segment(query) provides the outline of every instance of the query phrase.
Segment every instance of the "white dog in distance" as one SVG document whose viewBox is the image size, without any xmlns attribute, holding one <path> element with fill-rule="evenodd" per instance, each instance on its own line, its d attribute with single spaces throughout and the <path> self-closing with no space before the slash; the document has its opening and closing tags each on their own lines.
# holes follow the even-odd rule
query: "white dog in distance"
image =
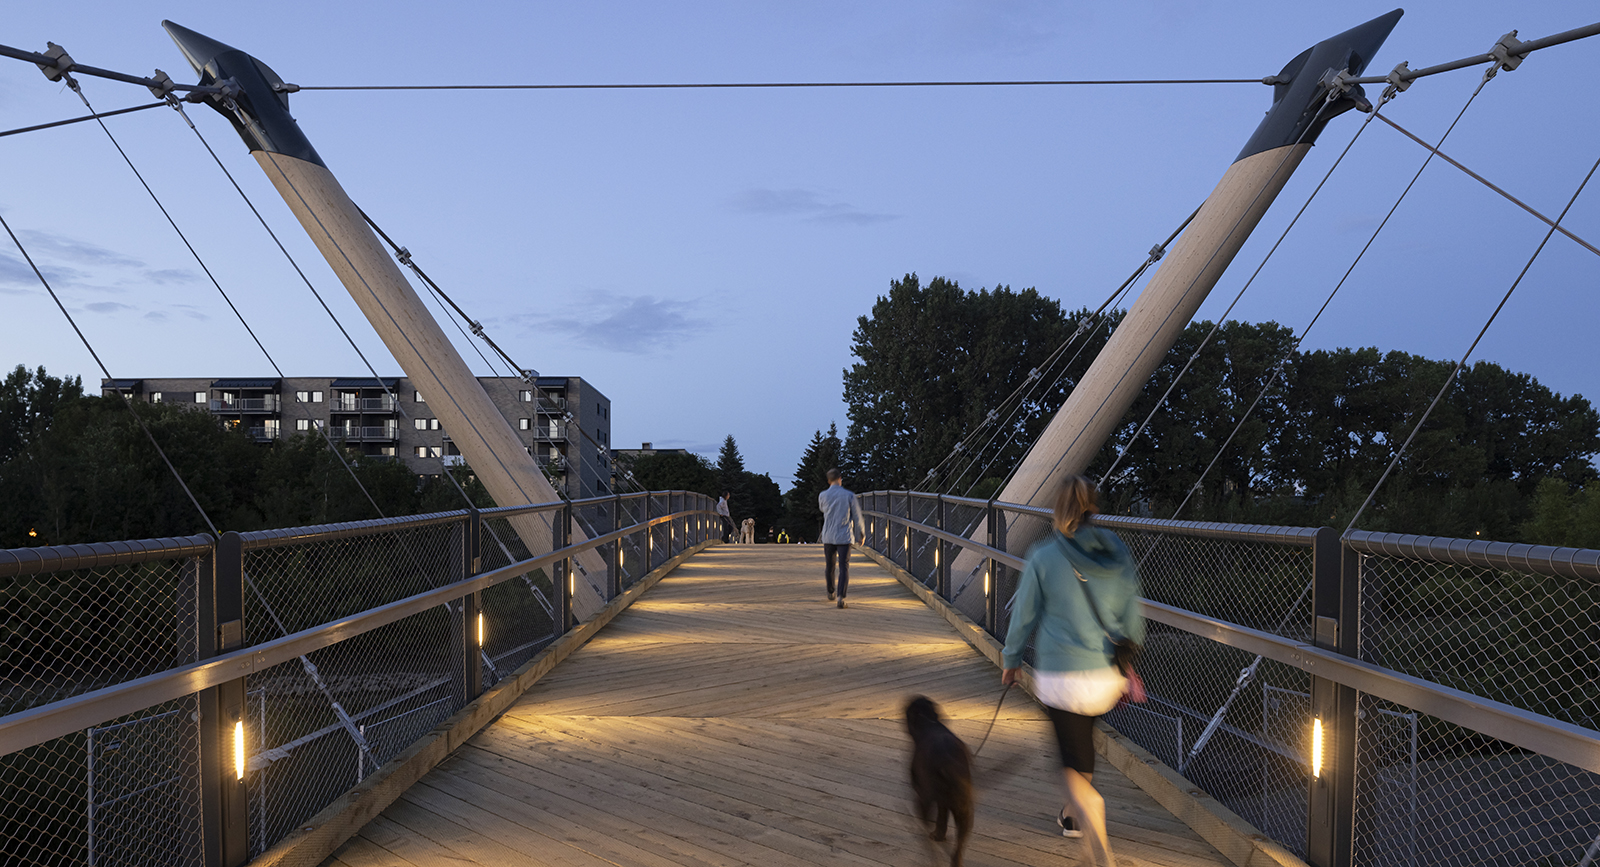
<svg viewBox="0 0 1600 867">
<path fill-rule="evenodd" d="M 755 540 L 755 520 L 752 518 L 745 518 L 741 524 L 740 543 L 745 544 L 754 544 Z"/>
</svg>

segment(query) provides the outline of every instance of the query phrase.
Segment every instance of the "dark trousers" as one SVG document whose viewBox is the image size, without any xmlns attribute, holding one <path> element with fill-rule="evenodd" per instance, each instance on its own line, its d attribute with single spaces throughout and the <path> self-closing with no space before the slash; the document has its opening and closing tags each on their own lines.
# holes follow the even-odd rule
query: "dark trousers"
<svg viewBox="0 0 1600 867">
<path fill-rule="evenodd" d="M 835 593 L 835 585 L 834 576 L 836 555 L 838 560 L 838 574 L 837 595 L 842 598 L 846 595 L 848 582 L 848 564 L 851 544 L 824 544 L 823 546 L 825 557 L 825 574 L 827 591 L 830 595 Z"/>
<path fill-rule="evenodd" d="M 723 524 L 723 535 L 722 540 L 726 543 L 730 542 L 734 531 L 734 525 L 730 517 L 724 516 L 720 516 Z"/>
</svg>

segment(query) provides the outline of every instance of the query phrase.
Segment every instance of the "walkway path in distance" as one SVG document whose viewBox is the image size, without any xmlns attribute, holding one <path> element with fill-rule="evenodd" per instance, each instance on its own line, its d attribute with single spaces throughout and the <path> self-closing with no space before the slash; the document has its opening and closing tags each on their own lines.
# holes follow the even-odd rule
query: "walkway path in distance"
<svg viewBox="0 0 1600 867">
<path fill-rule="evenodd" d="M 821 546 L 714 546 L 677 569 L 345 845 L 328 865 L 539 865 L 673 867 L 688 865 L 948 865 L 943 849 L 935 863 L 909 815 L 908 755 L 901 713 L 906 698 L 921 693 L 938 701 L 956 732 L 976 748 L 1000 696 L 998 671 L 900 584 L 858 553 L 853 559 L 850 607 L 841 611 L 824 599 Z M 1044 716 L 1030 698 L 1014 689 L 977 764 L 980 793 L 976 829 L 965 860 L 972 867 L 1080 864 L 1082 843 L 1062 838 L 1052 818 L 1060 803 L 1057 763 Z M 1095 781 L 1108 800 L 1113 843 L 1121 865 L 1226 865 L 1221 855 L 1102 760 Z"/>
</svg>

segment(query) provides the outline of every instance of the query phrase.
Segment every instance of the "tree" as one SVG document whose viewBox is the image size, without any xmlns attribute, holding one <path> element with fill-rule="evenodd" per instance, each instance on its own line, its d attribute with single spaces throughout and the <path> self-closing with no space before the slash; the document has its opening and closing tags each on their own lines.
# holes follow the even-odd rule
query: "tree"
<svg viewBox="0 0 1600 867">
<path fill-rule="evenodd" d="M 725 491 L 741 493 L 740 488 L 744 481 L 745 466 L 733 435 L 728 434 L 720 450 L 716 469 L 719 481 Z"/>
<path fill-rule="evenodd" d="M 827 486 L 826 472 L 830 469 L 841 468 L 843 445 L 838 436 L 836 424 L 830 423 L 826 436 L 819 430 L 815 432 L 795 471 L 794 484 L 784 497 L 784 526 L 791 534 L 803 539 L 817 539 L 820 533 L 822 516 L 816 498 Z"/>
<path fill-rule="evenodd" d="M 1087 310 L 1067 317 L 1057 303 L 1030 289 L 1015 292 L 1007 286 L 966 292 L 954 281 L 936 277 L 924 287 L 915 273 L 891 282 L 889 294 L 878 298 L 869 315 L 858 318 L 851 351 L 859 360 L 844 373 L 844 393 L 850 419 L 846 447 L 861 488 L 928 487 L 964 492 L 991 475 L 1003 475 L 1033 440 L 1104 340 L 1102 333 L 1086 328 L 1066 354 L 1058 353 L 1088 315 Z M 998 434 L 946 463 L 958 444 L 1024 384 L 1026 396 L 1006 407 Z M 1088 350 L 1072 362 L 1076 348 Z"/>
<path fill-rule="evenodd" d="M 30 373 L 24 365 L 18 365 L 0 384 L 0 465 L 5 463 L 24 451 L 48 429 L 59 407 L 75 402 L 82 397 L 81 377 L 62 379 L 49 376 L 43 366 Z"/>
<path fill-rule="evenodd" d="M 646 490 L 682 490 L 693 491 L 712 497 L 720 497 L 718 474 L 704 458 L 696 454 L 659 452 L 651 455 L 642 455 L 633 460 L 632 471 L 634 480 Z"/>
<path fill-rule="evenodd" d="M 756 522 L 755 529 L 757 541 L 764 540 L 769 529 L 775 527 L 784 514 L 784 500 L 779 485 L 766 474 L 746 472 L 741 482 L 745 492 L 744 498 L 736 503 L 735 517 L 741 524 L 744 518 L 754 518 Z"/>
</svg>

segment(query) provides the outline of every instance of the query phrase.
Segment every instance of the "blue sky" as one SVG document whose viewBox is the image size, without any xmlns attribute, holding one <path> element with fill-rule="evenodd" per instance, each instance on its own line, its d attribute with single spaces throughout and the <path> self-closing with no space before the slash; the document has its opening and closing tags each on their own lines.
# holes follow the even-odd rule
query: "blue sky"
<svg viewBox="0 0 1600 867">
<path fill-rule="evenodd" d="M 903 273 L 956 278 L 966 287 L 1035 287 L 1072 308 L 1097 305 L 1210 191 L 1271 102 L 1266 86 L 1231 85 L 1157 87 L 361 93 L 307 92 L 290 97 L 294 116 L 350 194 L 525 367 L 587 377 L 613 400 L 613 441 L 714 451 L 729 432 L 751 467 L 785 484 L 813 430 L 847 422 L 840 387 L 855 321 Z M 25 4 L 6 12 L 0 43 L 35 50 L 57 41 L 83 64 L 195 80 L 158 23 L 163 17 L 255 54 L 289 81 L 305 85 L 1259 77 L 1275 73 L 1306 46 L 1393 8 L 1383 4 L 1196 3 L 480 3 L 444 10 L 434 3 L 135 4 Z M 115 377 L 267 375 L 271 370 L 98 127 L 85 124 L 0 139 L 0 210 L 42 263 Z M 1309 347 L 1370 345 L 1458 358 L 1543 237 L 1544 226 L 1457 171 L 1435 161 L 1306 341 Z M 107 122 L 288 375 L 359 375 L 362 365 L 179 117 L 163 108 Z M 1557 214 L 1600 153 L 1592 100 L 1578 95 L 1600 62 L 1600 39 L 1545 50 L 1486 85 L 1444 150 L 1541 211 Z M 1231 315 L 1303 328 L 1426 155 L 1389 128 L 1372 123 Z M 1600 258 L 1558 235 L 1545 250 L 1475 355 L 1530 374 L 1562 393 L 1600 397 L 1591 333 L 1600 316 Z M 1368 71 L 1423 66 L 1484 51 L 1513 28 L 1525 40 L 1593 22 L 1592 3 L 1414 3 Z M 0 361 L 98 380 L 98 370 L 12 248 L 0 246 Z M 399 372 L 222 117 L 193 105 L 190 115 L 382 373 Z M 1200 313 L 1219 316 L 1362 122 L 1354 112 L 1335 120 Z M 82 115 L 77 97 L 26 63 L 0 61 L 0 129 Z M 1422 79 L 1385 111 L 1428 141 L 1438 138 L 1482 78 L 1477 69 Z M 149 101 L 142 87 L 84 78 L 85 92 L 101 111 Z M 1580 197 L 1565 225 L 1593 243 L 1600 239 L 1600 189 Z"/>
</svg>

